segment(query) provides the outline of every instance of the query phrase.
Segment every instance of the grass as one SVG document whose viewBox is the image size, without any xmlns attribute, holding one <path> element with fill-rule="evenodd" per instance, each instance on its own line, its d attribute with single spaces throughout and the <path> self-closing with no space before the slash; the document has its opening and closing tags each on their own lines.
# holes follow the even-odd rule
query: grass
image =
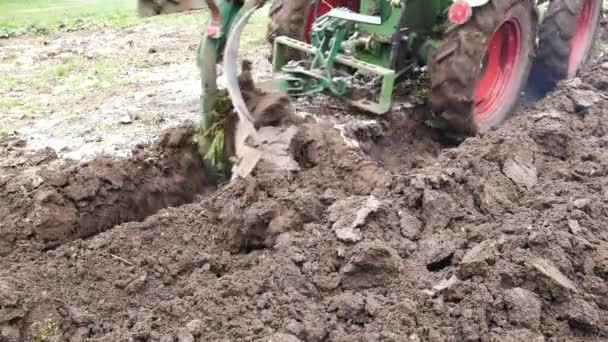
<svg viewBox="0 0 608 342">
<path fill-rule="evenodd" d="M 245 49 L 254 48 L 258 48 L 266 45 L 266 34 L 268 22 L 268 16 L 264 8 L 253 14 L 245 29 L 242 36 L 241 47 Z"/>
<path fill-rule="evenodd" d="M 50 338 L 58 334 L 59 330 L 58 329 L 58 323 L 53 320 L 48 320 L 38 331 L 33 338 L 34 340 L 38 342 L 42 342 L 49 341 Z"/>
<path fill-rule="evenodd" d="M 44 35 L 59 31 L 73 31 L 89 29 L 97 27 L 111 27 L 121 29 L 147 23 L 163 26 L 175 24 L 190 25 L 194 26 L 203 23 L 207 16 L 207 12 L 180 13 L 143 18 L 137 16 L 137 0 L 0 0 L 0 38 L 10 38 L 23 33 L 31 33 L 39 35 Z M 265 44 L 265 34 L 267 22 L 267 14 L 262 10 L 253 15 L 246 29 L 242 44 L 242 48 L 251 48 Z"/>
<path fill-rule="evenodd" d="M 0 123 L 0 139 L 2 139 L 8 136 L 15 134 L 16 130 L 17 129 L 13 126 L 9 125 L 1 125 Z"/>
<path fill-rule="evenodd" d="M 48 69 L 41 72 L 40 78 L 45 79 L 51 79 L 52 83 L 65 87 L 66 91 L 73 95 L 83 94 L 89 91 L 119 85 L 123 83 L 119 78 L 119 74 L 121 67 L 119 61 L 107 58 L 90 60 L 81 56 L 72 56 L 61 63 L 52 66 Z"/>
<path fill-rule="evenodd" d="M 35 99 L 29 99 L 25 100 L 21 99 L 10 98 L 4 97 L 6 98 L 0 98 L 0 110 L 10 110 L 12 109 L 21 110 L 21 114 L 20 120 L 33 115 L 24 114 L 24 111 L 29 111 L 37 113 L 43 111 L 47 108 L 39 100 Z"/>
<path fill-rule="evenodd" d="M 7 98 L 4 98 L 0 99 L 0 108 L 3 108 L 8 109 L 15 108 L 23 106 L 23 102 L 19 100 Z"/>
<path fill-rule="evenodd" d="M 161 24 L 174 23 L 195 24 L 201 22 L 201 14 L 174 14 L 145 18 L 141 18 L 137 15 L 136 0 L 0 0 L 0 38 L 6 38 L 26 32 L 38 34 L 47 34 L 57 30 L 78 30 L 101 26 L 106 26 L 118 28 L 123 28 L 144 23 L 154 23 Z"/>
<path fill-rule="evenodd" d="M 8 31 L 12 35 L 28 32 L 39 34 L 46 34 L 61 30 L 76 30 L 104 26 L 120 28 L 149 23 L 165 26 L 177 24 L 193 25 L 193 30 L 200 30 L 200 25 L 207 17 L 207 12 L 181 13 L 144 18 L 137 16 L 137 0 L 0 0 L 0 38 L 6 37 Z M 116 60 L 106 59 L 87 60 L 81 57 L 72 57 L 58 64 L 47 66 L 31 75 L 4 75 L 0 79 L 0 92 L 7 92 L 25 89 L 34 85 L 40 90 L 51 91 L 54 86 L 63 86 L 67 92 L 74 94 L 82 94 L 88 91 L 117 85 L 122 83 L 119 72 L 125 65 L 119 65 Z M 245 30 L 241 44 L 241 48 L 254 48 L 265 44 L 265 33 L 268 19 L 266 11 L 258 11 L 252 17 Z M 11 101 L 1 101 L 0 108 L 14 108 L 20 105 Z"/>
<path fill-rule="evenodd" d="M 83 56 L 72 56 L 60 62 L 47 66 L 37 71 L 30 75 L 22 75 L 18 76 L 8 75 L 0 79 L 0 92 L 7 92 L 25 89 L 34 86 L 38 87 L 38 90 L 45 92 L 51 92 L 54 86 L 59 86 L 64 87 L 64 91 L 73 95 L 80 95 L 93 90 L 119 85 L 128 82 L 119 78 L 119 74 L 123 67 L 121 61 L 108 58 L 88 59 Z M 11 108 L 18 107 L 22 104 L 18 101 L 3 98 L 0 102 L 0 108 Z"/>
</svg>

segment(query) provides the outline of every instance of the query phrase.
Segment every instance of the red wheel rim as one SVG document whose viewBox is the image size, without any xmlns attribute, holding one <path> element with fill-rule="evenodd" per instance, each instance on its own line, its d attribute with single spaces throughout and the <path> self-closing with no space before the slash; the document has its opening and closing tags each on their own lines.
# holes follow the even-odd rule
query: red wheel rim
<svg viewBox="0 0 608 342">
<path fill-rule="evenodd" d="M 515 18 L 510 18 L 501 24 L 493 36 L 488 47 L 482 66 L 482 75 L 478 83 L 475 93 L 475 108 L 476 116 L 479 121 L 483 121 L 492 117 L 504 104 L 504 100 L 512 89 L 513 83 L 517 80 L 517 76 L 520 63 L 523 37 L 521 23 Z"/>
<path fill-rule="evenodd" d="M 359 0 L 322 0 L 319 5 L 319 11 L 318 15 L 319 17 L 325 14 L 334 8 L 339 7 L 346 7 L 356 12 L 359 8 Z M 314 10 L 314 6 L 312 6 L 306 26 L 305 33 L 305 40 L 307 43 L 311 43 L 310 33 L 314 22 L 316 18 L 316 15 Z"/>
<path fill-rule="evenodd" d="M 596 1 L 594 0 L 585 0 L 585 1 L 577 22 L 576 30 L 572 39 L 571 46 L 571 53 L 569 58 L 568 71 L 568 77 L 575 77 L 580 65 L 585 57 L 592 42 L 593 25 Z"/>
</svg>

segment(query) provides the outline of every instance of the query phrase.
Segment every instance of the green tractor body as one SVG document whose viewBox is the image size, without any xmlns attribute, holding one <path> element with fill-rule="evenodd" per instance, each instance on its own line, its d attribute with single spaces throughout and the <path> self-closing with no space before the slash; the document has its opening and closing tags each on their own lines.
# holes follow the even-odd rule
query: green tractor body
<svg viewBox="0 0 608 342">
<path fill-rule="evenodd" d="M 273 70 L 276 74 L 282 72 L 285 76 L 280 88 L 289 94 L 297 96 L 326 92 L 338 97 L 344 97 L 346 101 L 355 106 L 376 114 L 383 114 L 391 110 L 394 85 L 408 76 L 416 68 L 425 66 L 443 42 L 449 8 L 456 2 L 465 3 L 472 9 L 486 5 L 491 0 L 403 0 L 395 7 L 390 1 L 362 0 L 356 9 L 342 8 L 334 8 L 317 19 L 312 26 L 310 44 L 285 36 L 274 39 Z M 353 99 L 348 96 L 353 88 L 353 74 L 346 76 L 335 71 L 338 65 L 378 77 L 380 81 L 377 93 L 367 97 Z M 288 61 L 286 54 L 289 49 L 298 50 L 312 57 L 311 61 Z M 539 14 L 544 14 L 549 0 L 537 2 Z"/>
<path fill-rule="evenodd" d="M 338 97 L 344 97 L 350 104 L 376 114 L 383 114 L 391 109 L 394 84 L 417 67 L 425 65 L 429 56 L 441 44 L 443 33 L 442 23 L 446 20 L 448 7 L 452 4 L 452 0 L 407 0 L 399 7 L 391 6 L 389 1 L 362 0 L 357 11 L 345 8 L 334 8 L 316 20 L 311 29 L 311 45 L 289 37 L 279 37 L 274 41 L 273 68 L 274 72 L 282 72 L 285 76 L 280 89 L 294 96 L 311 95 L 321 92 L 327 92 Z M 380 87 L 378 94 L 368 94 L 368 98 L 348 98 L 353 89 L 353 74 L 344 75 L 336 70 L 339 65 L 378 78 Z M 286 52 L 290 49 L 298 50 L 313 57 L 310 61 L 287 61 Z"/>
<path fill-rule="evenodd" d="M 278 89 L 292 96 L 310 96 L 323 92 L 342 98 L 354 106 L 376 114 L 383 114 L 391 110 L 394 85 L 417 67 L 424 66 L 430 56 L 441 43 L 448 10 L 455 0 L 405 0 L 397 5 L 387 0 L 367 0 L 355 1 L 355 8 L 337 7 L 323 11 L 318 1 L 311 5 L 315 21 L 308 30 L 310 44 L 287 36 L 278 37 L 274 40 L 273 71 L 281 76 Z M 236 1 L 208 1 L 212 16 L 201 41 L 198 58 L 202 78 L 203 128 L 210 129 L 214 123 L 212 113 L 216 98 L 215 69 L 211 66 L 224 57 L 223 53 L 229 33 L 233 32 L 236 21 L 251 14 L 251 8 Z M 356 72 L 376 78 L 378 89 L 362 98 L 354 98 L 353 93 L 353 77 Z M 287 50 L 297 50 L 310 58 L 288 61 Z M 482 6 L 490 0 L 466 0 L 471 7 Z M 235 62 L 223 63 L 234 72 Z M 344 67 L 348 68 L 345 75 Z"/>
<path fill-rule="evenodd" d="M 428 66 L 430 77 L 429 102 L 437 127 L 460 139 L 474 134 L 481 128 L 497 127 L 511 115 L 522 93 L 542 94 L 552 89 L 559 80 L 575 76 L 590 55 L 598 32 L 603 0 L 275 0 L 270 11 L 269 39 L 273 45 L 273 70 L 278 79 L 278 89 L 290 96 L 311 96 L 320 93 L 333 95 L 356 107 L 375 114 L 385 114 L 392 109 L 395 85 L 422 67 Z M 221 139 L 229 139 L 217 129 L 221 119 L 216 106 L 224 107 L 217 84 L 216 64 L 222 62 L 227 93 L 244 128 L 242 137 L 248 136 L 247 153 L 256 150 L 257 127 L 241 92 L 237 75 L 237 61 L 240 36 L 249 18 L 265 1 L 253 0 L 205 0 L 211 16 L 203 32 L 197 58 L 201 73 L 202 91 L 202 127 L 204 133 L 199 140 L 202 151 L 216 161 L 224 145 Z M 251 169 L 246 167 L 243 175 Z"/>
</svg>

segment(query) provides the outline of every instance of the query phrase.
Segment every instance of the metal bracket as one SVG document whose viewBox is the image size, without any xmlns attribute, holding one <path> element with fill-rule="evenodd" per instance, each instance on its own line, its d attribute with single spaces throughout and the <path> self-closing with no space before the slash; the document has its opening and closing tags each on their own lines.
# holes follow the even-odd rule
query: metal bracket
<svg viewBox="0 0 608 342">
<path fill-rule="evenodd" d="M 392 104 L 392 96 L 396 75 L 394 70 L 361 61 L 349 56 L 338 53 L 334 57 L 334 62 L 346 66 L 374 75 L 380 76 L 382 78 L 380 94 L 377 101 L 362 99 L 347 99 L 347 102 L 354 106 L 376 114 L 384 114 L 391 110 Z M 286 49 L 295 49 L 316 57 L 319 50 L 311 45 L 285 36 L 275 38 L 273 62 L 273 69 L 275 73 L 283 72 L 287 64 L 285 57 Z M 307 76 L 319 78 L 319 74 L 307 69 Z M 326 87 L 324 90 L 332 90 Z M 330 82 L 324 84 L 327 85 L 332 83 Z"/>
</svg>

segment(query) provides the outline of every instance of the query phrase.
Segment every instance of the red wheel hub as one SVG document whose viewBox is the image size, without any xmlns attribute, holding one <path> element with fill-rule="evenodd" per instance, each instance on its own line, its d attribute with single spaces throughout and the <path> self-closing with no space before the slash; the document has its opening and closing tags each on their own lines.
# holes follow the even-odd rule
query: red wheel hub
<svg viewBox="0 0 608 342">
<path fill-rule="evenodd" d="M 574 77 L 576 74 L 592 43 L 593 33 L 594 29 L 593 25 L 597 8 L 598 2 L 597 0 L 585 0 L 578 19 L 576 29 L 571 44 L 571 53 L 569 58 L 568 71 L 568 77 Z"/>
<path fill-rule="evenodd" d="M 450 7 L 448 13 L 448 18 L 452 23 L 461 25 L 467 22 L 471 18 L 473 10 L 471 6 L 467 3 L 463 1 L 459 1 L 453 3 Z"/>
<path fill-rule="evenodd" d="M 521 23 L 515 18 L 510 18 L 501 24 L 491 39 L 482 66 L 482 75 L 477 86 L 474 99 L 475 103 L 475 111 L 478 120 L 483 121 L 488 119 L 499 110 L 504 103 L 506 97 L 512 89 L 513 84 L 517 79 L 518 71 L 520 64 L 523 37 Z"/>
</svg>

